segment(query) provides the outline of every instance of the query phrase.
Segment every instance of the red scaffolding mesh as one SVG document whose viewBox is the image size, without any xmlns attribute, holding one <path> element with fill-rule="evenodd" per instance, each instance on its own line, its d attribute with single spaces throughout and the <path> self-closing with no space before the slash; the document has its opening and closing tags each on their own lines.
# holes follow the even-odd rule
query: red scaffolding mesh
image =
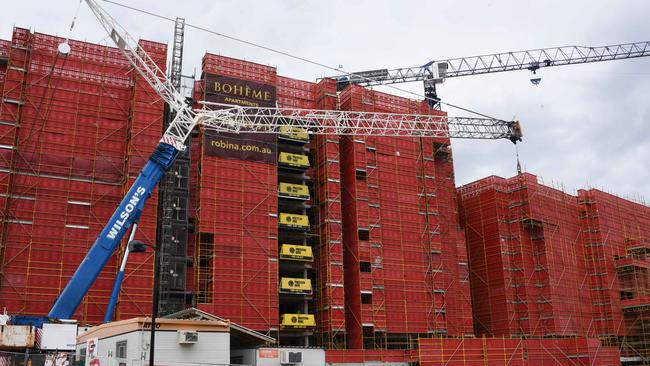
<svg viewBox="0 0 650 366">
<path fill-rule="evenodd" d="M 536 339 L 504 338 L 424 338 L 419 341 L 420 346 L 417 357 L 421 366 L 487 365 L 519 366 L 576 365 L 592 366 L 601 365 L 615 365 L 620 363 L 618 349 L 602 346 L 598 339 L 592 338 Z"/>
<path fill-rule="evenodd" d="M 5 77 L 8 63 L 9 52 L 10 50 L 11 42 L 7 40 L 0 40 L 0 90 L 3 90 L 4 82 Z"/>
<path fill-rule="evenodd" d="M 256 330 L 266 332 L 278 330 L 278 276 L 277 165 L 273 164 L 208 155 L 205 151 L 205 131 L 201 132 L 197 149 L 193 152 L 198 159 L 196 171 L 198 175 L 193 182 L 197 182 L 196 207 L 195 285 L 197 289 L 197 300 L 199 308 Z M 206 54 L 203 60 L 204 81 L 208 74 L 226 76 L 271 85 L 276 83 L 275 68 L 220 56 Z"/>
<path fill-rule="evenodd" d="M 42 315 L 47 313 L 54 300 L 67 282 L 121 199 L 130 160 L 131 127 L 138 125 L 137 109 L 128 64 L 117 49 L 71 40 L 71 52 L 65 59 L 58 55 L 57 46 L 64 39 L 15 28 L 10 47 L 4 47 L 8 66 L 0 106 L 0 158 L 2 201 L 0 256 L 0 305 L 17 314 Z M 113 256 L 75 314 L 75 318 L 85 322 L 95 323 L 101 321 L 109 298 L 117 262 Z M 123 286 L 124 292 L 118 311 L 129 317 L 148 314 L 150 307 L 141 305 L 149 302 L 134 297 L 124 298 L 135 287 L 145 287 L 130 280 Z M 137 149 L 152 151 L 154 145 L 141 141 Z M 155 210 L 142 215 L 155 224 Z M 164 67 L 164 45 L 158 45 L 162 50 L 158 59 Z M 158 123 L 162 115 L 162 104 L 149 112 L 158 112 Z M 143 274 L 132 267 L 129 271 L 136 277 Z M 142 232 L 143 239 L 147 239 L 147 223 Z M 131 310 L 132 304 L 139 304 L 137 311 Z M 151 286 L 149 281 L 146 293 L 150 296 Z M 132 264 L 140 260 L 134 256 Z M 159 135 L 160 123 L 155 133 Z M 148 128 L 156 127 L 149 123 Z"/>
<path fill-rule="evenodd" d="M 448 140 L 399 137 L 352 136 L 340 138 L 343 217 L 346 324 L 349 348 L 413 347 L 418 334 L 436 333 L 456 335 L 471 334 L 471 307 L 466 267 L 467 263 L 463 235 L 459 229 L 451 154 Z M 429 109 L 425 103 L 368 90 L 351 84 L 340 95 L 341 109 L 401 113 L 441 113 Z"/>
<path fill-rule="evenodd" d="M 525 174 L 509 179 L 492 177 L 461 187 L 456 195 L 449 139 L 317 136 L 303 147 L 311 149 L 313 169 L 306 172 L 314 181 L 311 200 L 315 213 L 315 306 L 304 306 L 317 315 L 316 342 L 327 348 L 327 362 L 416 362 L 430 364 L 613 365 L 620 355 L 639 361 L 650 354 L 646 332 L 649 327 L 650 208 L 597 190 L 581 190 L 577 198 L 539 183 L 534 175 Z M 122 57 L 117 49 L 71 40 L 72 54 L 62 59 L 55 50 L 61 39 L 16 28 L 10 42 L 0 40 L 0 292 L 0 306 L 16 314 L 45 315 L 148 157 L 162 133 L 163 102 Z M 260 331 L 277 331 L 281 303 L 278 296 L 278 169 L 277 165 L 208 155 L 204 152 L 205 130 L 193 142 L 191 216 L 196 225 L 188 251 L 195 259 L 195 276 L 188 278 L 188 289 L 195 289 L 198 307 Z M 203 62 L 204 78 L 196 83 L 195 99 L 205 99 L 207 75 L 218 75 L 273 86 L 280 107 L 356 110 L 397 113 L 436 113 L 426 103 L 350 86 L 337 96 L 335 80 L 324 79 L 314 83 L 278 76 L 272 67 L 206 53 Z M 123 318 L 146 315 L 151 308 L 152 254 L 131 256 L 116 317 Z M 102 319 L 116 272 L 118 250 L 74 316 L 84 322 L 96 323 Z M 138 239 L 153 244 L 156 237 L 156 193 L 149 200 L 140 222 Z M 166 63 L 166 45 L 141 40 L 140 44 L 162 68 Z M 478 335 L 545 336 L 553 339 L 472 338 L 472 310 Z M 459 230 L 459 199 L 465 231 Z M 420 338 L 440 334 L 449 338 Z M 600 336 L 600 340 L 579 336 Z"/>
<path fill-rule="evenodd" d="M 533 174 L 523 174 L 512 178 L 489 177 L 458 188 L 470 254 L 470 261 L 476 330 L 478 334 L 542 336 L 598 336 L 604 345 L 618 347 L 622 356 L 633 362 L 642 361 L 649 355 L 648 323 L 649 305 L 648 297 L 650 260 L 650 207 L 594 189 L 578 191 L 577 197 L 541 184 Z"/>
<path fill-rule="evenodd" d="M 317 90 L 317 84 L 306 81 L 288 78 L 288 77 L 277 76 L 277 102 L 279 107 L 288 108 L 311 109 L 317 109 L 317 98 L 315 97 Z"/>
<path fill-rule="evenodd" d="M 317 330 L 321 344 L 329 349 L 345 348 L 345 311 L 344 292 L 342 224 L 339 147 L 339 137 L 334 135 L 318 135 L 313 138 L 315 192 L 318 214 L 317 233 L 320 239 L 316 257 L 318 274 L 317 323 Z M 316 87 L 317 109 L 336 109 L 337 105 L 336 90 L 336 82 L 331 79 L 323 79 Z"/>
<path fill-rule="evenodd" d="M 592 320 L 590 308 L 583 305 L 590 303 L 580 225 L 575 197 L 561 191 L 539 184 L 535 176 L 526 173 L 507 180 L 494 176 L 459 188 L 463 211 L 463 224 L 467 232 L 477 334 L 516 336 L 569 336 L 593 334 L 590 330 Z"/>
<path fill-rule="evenodd" d="M 270 85 L 277 85 L 277 78 L 276 69 L 272 67 L 242 60 L 214 54 L 206 53 L 202 60 L 202 73 L 209 74 L 229 76 L 244 80 L 248 80 Z"/>
<path fill-rule="evenodd" d="M 594 327 L 597 333 L 620 346 L 622 355 L 633 359 L 650 357 L 649 317 L 650 311 L 650 256 L 650 207 L 594 189 L 578 191 L 578 201 L 584 236 L 584 243 L 587 253 L 585 259 L 590 270 L 589 283 L 591 291 L 594 319 Z"/>
</svg>

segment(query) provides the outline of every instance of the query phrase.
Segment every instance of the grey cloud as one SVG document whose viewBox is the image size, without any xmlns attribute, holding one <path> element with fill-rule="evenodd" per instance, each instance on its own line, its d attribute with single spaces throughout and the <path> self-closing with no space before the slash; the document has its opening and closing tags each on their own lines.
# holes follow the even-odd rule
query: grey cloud
<svg viewBox="0 0 650 366">
<path fill-rule="evenodd" d="M 164 0 L 154 2 L 138 0 L 129 4 L 173 17 L 182 16 L 189 22 L 335 66 L 341 64 L 351 71 L 376 68 L 420 65 L 432 59 L 572 44 L 594 45 L 644 40 L 650 35 L 650 25 L 647 21 L 650 5 L 648 1 L 546 1 L 542 2 L 510 1 L 341 1 L 226 1 L 212 2 L 189 0 L 183 2 Z M 542 83 L 537 87 L 531 86 L 527 71 L 452 79 L 440 87 L 443 99 L 500 118 L 516 117 L 522 120 L 526 137 L 520 148 L 522 160 L 528 171 L 572 187 L 583 187 L 586 182 L 629 197 L 639 193 L 650 200 L 650 140 L 646 137 L 650 116 L 647 99 L 650 94 L 650 58 L 541 70 Z M 276 66 L 281 75 L 311 80 L 333 72 L 188 28 L 186 35 L 185 72 L 189 74 L 200 67 L 200 57 L 207 51 Z M 507 141 L 454 141 L 457 183 L 462 184 L 492 173 L 510 177 L 514 172 L 514 148 Z M 6 3 L 0 16 L 0 37 L 9 38 L 12 24 L 65 35 L 78 1 L 45 2 L 34 0 Z M 173 29 L 171 23 L 153 19 L 102 3 L 136 37 L 170 42 Z M 73 37 L 95 42 L 107 38 L 83 5 Z M 416 83 L 399 87 L 420 93 L 422 86 Z M 448 107 L 450 115 L 466 114 Z"/>
</svg>

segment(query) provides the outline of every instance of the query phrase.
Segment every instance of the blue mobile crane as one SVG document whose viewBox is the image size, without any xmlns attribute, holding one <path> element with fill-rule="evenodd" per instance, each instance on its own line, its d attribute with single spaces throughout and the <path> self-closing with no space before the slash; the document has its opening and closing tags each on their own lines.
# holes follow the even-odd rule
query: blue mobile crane
<svg viewBox="0 0 650 366">
<path fill-rule="evenodd" d="M 396 114 L 384 113 L 248 107 L 205 103 L 202 109 L 195 111 L 168 78 L 130 35 L 94 0 L 84 0 L 115 44 L 135 69 L 169 106 L 176 115 L 126 195 L 110 218 L 72 277 L 57 299 L 46 317 L 12 316 L 12 324 L 41 326 L 72 318 L 77 308 L 119 245 L 127 231 L 131 229 L 129 242 L 134 238 L 137 225 L 145 203 L 167 170 L 171 167 L 179 153 L 185 150 L 185 142 L 196 125 L 222 132 L 277 133 L 284 127 L 300 128 L 311 134 L 366 135 L 485 139 L 508 139 L 514 142 L 521 141 L 522 133 L 518 122 L 489 118 L 455 117 L 431 115 Z M 120 284 L 123 278 L 123 267 L 116 279 L 116 288 L 111 297 L 107 319 L 110 319 L 118 297 Z M 70 47 L 64 43 L 58 48 L 61 53 L 70 52 Z"/>
</svg>

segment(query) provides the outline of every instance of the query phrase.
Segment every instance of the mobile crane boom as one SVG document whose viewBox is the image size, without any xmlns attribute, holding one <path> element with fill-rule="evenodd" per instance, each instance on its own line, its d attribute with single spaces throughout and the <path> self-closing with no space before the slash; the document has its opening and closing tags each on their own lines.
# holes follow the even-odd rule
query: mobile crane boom
<svg viewBox="0 0 650 366">
<path fill-rule="evenodd" d="M 58 319 L 70 319 L 86 294 L 119 244 L 128 229 L 138 222 L 144 205 L 163 175 L 171 166 L 179 153 L 185 149 L 185 142 L 191 132 L 197 125 L 223 132 L 245 132 L 276 133 L 283 126 L 301 127 L 311 134 L 348 134 L 394 136 L 429 136 L 451 138 L 509 139 L 514 142 L 521 140 L 521 131 L 518 122 L 486 118 L 464 118 L 441 116 L 293 109 L 271 108 L 255 108 L 226 105 L 220 105 L 218 110 L 213 110 L 214 106 L 207 105 L 203 110 L 193 111 L 182 95 L 135 40 L 94 0 L 84 0 L 111 38 L 133 67 L 162 98 L 176 115 L 132 186 L 115 211 L 49 312 L 48 317 Z"/>
</svg>

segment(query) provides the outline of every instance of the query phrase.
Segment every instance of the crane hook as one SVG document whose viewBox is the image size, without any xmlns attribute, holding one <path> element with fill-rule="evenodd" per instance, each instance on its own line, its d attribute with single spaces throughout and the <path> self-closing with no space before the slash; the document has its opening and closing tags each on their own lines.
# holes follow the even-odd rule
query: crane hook
<svg viewBox="0 0 650 366">
<path fill-rule="evenodd" d="M 81 0 L 80 0 L 76 10 L 72 19 L 70 27 L 66 38 L 63 42 L 58 45 L 58 52 L 62 55 L 68 55 L 71 50 L 71 48 L 69 44 L 70 37 L 75 25 L 78 15 L 82 2 Z"/>
</svg>

